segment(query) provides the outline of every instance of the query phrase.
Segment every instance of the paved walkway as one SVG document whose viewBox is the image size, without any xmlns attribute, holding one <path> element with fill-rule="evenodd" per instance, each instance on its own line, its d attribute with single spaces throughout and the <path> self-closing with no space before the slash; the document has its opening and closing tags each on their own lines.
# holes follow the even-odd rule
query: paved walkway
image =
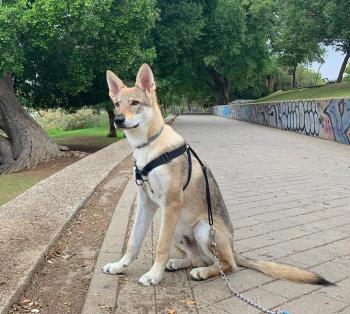
<svg viewBox="0 0 350 314">
<path fill-rule="evenodd" d="M 178 117 L 173 126 L 180 132 L 210 166 L 221 188 L 235 228 L 235 248 L 246 256 L 283 262 L 310 269 L 337 283 L 337 287 L 322 287 L 277 280 L 254 271 L 243 269 L 229 276 L 232 286 L 270 308 L 288 309 L 292 313 L 350 313 L 350 147 L 345 145 L 265 127 L 208 115 L 188 115 Z M 226 292 L 221 277 L 204 282 L 189 281 L 188 271 L 166 273 L 161 284 L 155 287 L 143 287 L 137 284 L 137 279 L 151 266 L 159 227 L 159 216 L 147 238 L 141 255 L 125 276 L 120 276 L 116 313 L 258 313 L 255 309 L 247 306 Z"/>
</svg>

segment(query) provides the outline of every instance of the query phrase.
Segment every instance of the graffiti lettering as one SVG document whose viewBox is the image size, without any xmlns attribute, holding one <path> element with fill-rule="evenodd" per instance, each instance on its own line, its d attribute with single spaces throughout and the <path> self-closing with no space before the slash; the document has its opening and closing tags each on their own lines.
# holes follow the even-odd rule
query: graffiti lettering
<svg viewBox="0 0 350 314">
<path fill-rule="evenodd" d="M 288 101 L 266 104 L 250 104 L 215 106 L 211 108 L 211 113 L 225 117 L 263 125 L 301 133 L 308 135 L 337 141 L 346 144 L 350 144 L 350 99 L 335 99 L 331 100 L 318 100 Z"/>
</svg>

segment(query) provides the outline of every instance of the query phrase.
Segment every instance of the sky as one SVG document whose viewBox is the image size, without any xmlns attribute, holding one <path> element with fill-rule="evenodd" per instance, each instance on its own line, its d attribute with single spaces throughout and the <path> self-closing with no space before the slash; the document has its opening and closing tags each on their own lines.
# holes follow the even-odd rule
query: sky
<svg viewBox="0 0 350 314">
<path fill-rule="evenodd" d="M 326 47 L 325 62 L 322 66 L 320 72 L 322 76 L 322 78 L 328 78 L 328 80 L 336 80 L 343 60 L 345 56 L 342 52 L 337 51 L 336 52 L 334 47 L 328 46 L 330 47 Z M 315 62 L 311 64 L 311 68 L 317 72 L 320 64 L 316 62 Z"/>
</svg>

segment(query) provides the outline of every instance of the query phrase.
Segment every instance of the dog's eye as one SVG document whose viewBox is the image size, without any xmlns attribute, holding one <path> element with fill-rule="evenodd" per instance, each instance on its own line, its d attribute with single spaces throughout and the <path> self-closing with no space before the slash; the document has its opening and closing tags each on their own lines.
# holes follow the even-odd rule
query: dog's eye
<svg viewBox="0 0 350 314">
<path fill-rule="evenodd" d="M 119 107 L 119 103 L 117 102 L 113 104 L 115 105 L 114 106 L 118 108 Z"/>
<path fill-rule="evenodd" d="M 131 104 L 131 106 L 135 106 L 140 104 L 141 103 L 137 101 L 133 101 Z"/>
</svg>

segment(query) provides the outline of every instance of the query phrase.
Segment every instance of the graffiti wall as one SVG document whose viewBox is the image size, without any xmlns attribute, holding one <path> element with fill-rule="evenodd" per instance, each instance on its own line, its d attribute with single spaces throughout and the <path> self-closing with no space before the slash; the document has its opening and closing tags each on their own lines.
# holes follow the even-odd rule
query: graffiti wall
<svg viewBox="0 0 350 314">
<path fill-rule="evenodd" d="M 217 106 L 211 107 L 211 113 L 228 118 L 244 121 L 301 133 L 308 135 L 335 141 L 345 144 L 350 144 L 350 99 L 330 99 L 328 100 L 307 100 L 289 101 L 269 103 L 236 105 L 236 104 Z"/>
</svg>

